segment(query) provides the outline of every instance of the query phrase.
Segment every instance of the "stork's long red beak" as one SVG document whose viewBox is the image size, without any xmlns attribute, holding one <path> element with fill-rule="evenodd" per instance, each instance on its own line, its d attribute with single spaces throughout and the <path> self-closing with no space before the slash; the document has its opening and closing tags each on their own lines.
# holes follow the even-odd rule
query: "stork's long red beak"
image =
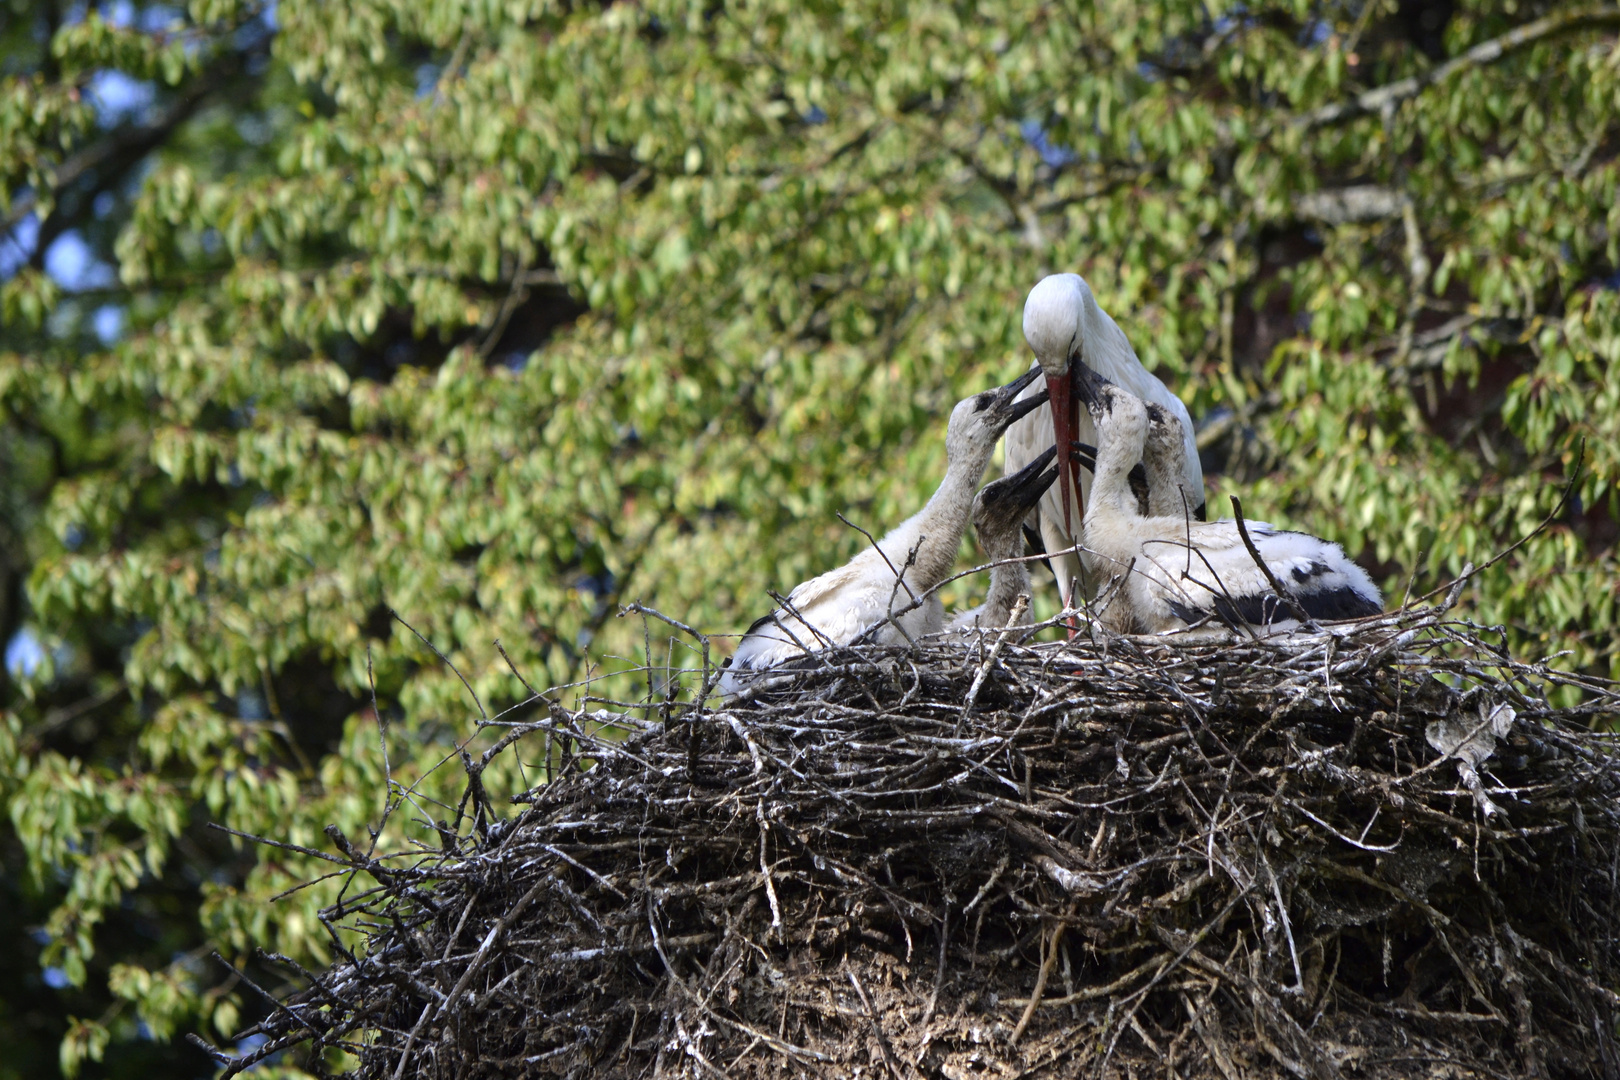
<svg viewBox="0 0 1620 1080">
<path fill-rule="evenodd" d="M 1070 369 L 1061 376 L 1048 376 L 1047 381 L 1050 405 L 1052 409 L 1055 443 L 1058 448 L 1066 448 L 1072 445 L 1074 438 L 1074 399 L 1072 391 L 1074 367 L 1072 361 Z M 1072 506 L 1072 492 L 1075 488 L 1076 473 L 1069 453 L 1058 453 L 1060 491 L 1065 518 L 1064 527 L 1072 538 L 1078 537 L 1078 522 Z"/>
<path fill-rule="evenodd" d="M 1061 451 L 1073 444 L 1075 422 L 1073 386 L 1078 361 L 1071 360 L 1069 370 L 1061 376 L 1047 378 L 1048 395 L 1052 409 L 1055 445 Z M 1060 451 L 1057 455 L 1061 499 L 1065 518 L 1064 525 L 1072 543 L 1079 543 L 1079 526 L 1083 517 L 1083 506 L 1077 518 L 1072 502 L 1077 478 L 1072 454 Z M 1068 635 L 1071 640 L 1079 634 L 1078 618 L 1071 614 L 1068 619 Z M 1063 598 L 1066 605 L 1072 608 L 1074 604 L 1073 590 L 1079 583 L 1071 580 L 1071 595 Z"/>
</svg>

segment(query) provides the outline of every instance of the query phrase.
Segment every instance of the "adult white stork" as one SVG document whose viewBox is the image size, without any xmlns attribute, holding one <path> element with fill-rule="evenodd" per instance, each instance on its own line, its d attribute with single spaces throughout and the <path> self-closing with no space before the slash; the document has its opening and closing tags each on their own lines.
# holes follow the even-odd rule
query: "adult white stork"
<svg viewBox="0 0 1620 1080">
<path fill-rule="evenodd" d="M 961 401 L 953 409 L 946 432 L 947 474 L 924 508 L 842 566 L 798 585 L 789 595 L 784 605 L 750 625 L 720 679 L 719 690 L 728 696 L 746 688 L 755 674 L 806 652 L 849 643 L 871 630 L 871 640 L 891 644 L 942 630 L 944 609 L 937 595 L 928 595 L 949 573 L 958 552 L 978 486 L 995 448 L 1009 424 L 1044 404 L 1044 394 L 1020 398 L 1021 392 L 1035 382 L 1038 372 L 1032 370 L 1006 386 Z"/>
<path fill-rule="evenodd" d="M 950 617 L 945 632 L 966 637 L 980 630 L 996 631 L 1008 625 L 1017 597 L 1028 594 L 1030 577 L 1027 563 L 1023 561 L 1022 522 L 1057 478 L 1057 470 L 1048 468 L 1055 456 L 1056 446 L 1047 448 L 1020 471 L 985 485 L 974 499 L 973 522 L 981 550 L 990 565 L 990 585 L 983 604 Z M 1026 606 L 1021 624 L 1033 623 L 1033 615 Z"/>
<path fill-rule="evenodd" d="M 1183 423 L 1187 447 L 1184 465 L 1188 489 L 1200 494 L 1191 508 L 1197 518 L 1203 519 L 1203 479 L 1188 411 L 1178 397 L 1142 366 L 1123 331 L 1097 303 L 1086 281 L 1077 274 L 1067 273 L 1045 277 L 1028 293 L 1023 314 L 1023 332 L 1046 379 L 1051 409 L 1037 411 L 1007 430 L 1005 472 L 1014 474 L 1048 446 L 1070 447 L 1075 440 L 1095 438 L 1090 416 L 1079 408 L 1073 389 L 1074 373 L 1085 364 L 1136 396 L 1169 410 Z M 1082 564 L 1072 549 L 1081 538 L 1089 485 L 1066 454 L 1059 455 L 1060 482 L 1040 502 L 1039 529 L 1065 608 L 1074 608 L 1074 582 Z"/>
<path fill-rule="evenodd" d="M 1190 495 L 1175 479 L 1184 476 L 1185 432 L 1180 419 L 1156 404 L 1147 403 L 1079 364 L 1073 386 L 1091 416 L 1098 438 L 1083 554 L 1087 573 L 1098 585 L 1095 613 L 1104 626 L 1121 633 L 1159 633 L 1207 624 L 1286 630 L 1298 625 L 1295 606 L 1312 620 L 1357 618 L 1382 611 L 1382 598 L 1371 577 L 1334 543 L 1307 534 L 1282 530 L 1263 522 L 1246 522 L 1247 532 L 1270 575 L 1257 564 L 1235 521 L 1197 522 L 1180 505 Z M 1127 475 L 1145 451 L 1150 503 L 1159 513 L 1143 515 Z M 1290 595 L 1281 598 L 1272 580 Z"/>
</svg>

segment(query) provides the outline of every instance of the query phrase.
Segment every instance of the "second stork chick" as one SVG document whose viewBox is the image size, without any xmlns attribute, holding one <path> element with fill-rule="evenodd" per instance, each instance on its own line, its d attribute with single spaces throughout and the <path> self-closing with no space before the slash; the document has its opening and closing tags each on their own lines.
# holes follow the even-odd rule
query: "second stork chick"
<svg viewBox="0 0 1620 1080">
<path fill-rule="evenodd" d="M 1120 633 L 1160 633 L 1207 624 L 1287 630 L 1299 625 L 1292 606 L 1297 605 L 1313 621 L 1356 618 L 1380 613 L 1383 598 L 1366 571 L 1349 559 L 1340 545 L 1308 534 L 1278 529 L 1266 522 L 1247 522 L 1246 528 L 1262 560 L 1290 597 L 1282 599 L 1248 550 L 1235 520 L 1197 522 L 1187 508 L 1195 494 L 1183 489 L 1185 433 L 1178 417 L 1125 391 L 1090 370 L 1082 368 L 1075 381 L 1077 393 L 1091 414 L 1098 440 L 1083 560 L 1098 595 L 1098 619 L 1108 628 Z M 1131 468 L 1141 459 L 1148 479 L 1148 514 L 1143 514 L 1128 479 Z"/>
<path fill-rule="evenodd" d="M 1140 515 L 1145 518 L 1173 516 L 1203 520 L 1205 496 L 1201 486 L 1194 488 L 1188 476 L 1186 467 L 1187 453 L 1183 433 L 1185 429 L 1179 419 L 1153 402 L 1144 401 L 1148 421 L 1141 461 L 1132 466 L 1127 476 L 1128 485 Z M 1095 446 L 1077 441 L 1072 444 L 1074 464 L 1095 475 L 1098 450 Z"/>
<path fill-rule="evenodd" d="M 986 484 L 974 499 L 973 522 L 981 550 L 990 565 L 990 585 L 984 604 L 955 614 L 945 625 L 946 633 L 966 636 L 978 630 L 996 631 L 1007 625 L 1018 597 L 1029 593 L 1030 573 L 1024 555 L 1023 521 L 1059 476 L 1053 465 L 1057 448 L 1052 445 L 1017 472 Z M 1026 625 L 1033 623 L 1033 616 L 1027 606 L 1019 623 Z"/>
</svg>

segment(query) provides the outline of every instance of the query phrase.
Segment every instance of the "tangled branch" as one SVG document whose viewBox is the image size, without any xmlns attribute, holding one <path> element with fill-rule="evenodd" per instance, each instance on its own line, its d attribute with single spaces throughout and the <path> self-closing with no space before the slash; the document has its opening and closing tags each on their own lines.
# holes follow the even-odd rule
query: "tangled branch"
<svg viewBox="0 0 1620 1080">
<path fill-rule="evenodd" d="M 1512 659 L 1436 606 L 1284 637 L 1199 644 L 1152 637 L 1032 644 L 990 629 L 981 643 L 832 649 L 807 658 L 786 683 L 742 701 L 681 704 L 666 722 L 558 707 L 528 729 L 574 740 L 595 762 L 519 795 L 520 814 L 385 867 L 344 847 L 350 871 L 373 882 L 324 914 L 366 942 L 285 1000 L 257 1030 L 268 1041 L 244 1058 L 218 1054 L 228 1074 L 300 1044 L 348 1049 L 363 1076 L 930 1076 L 1615 1076 L 1620 777 L 1610 737 L 1590 730 L 1620 715 L 1616 685 Z M 606 715 L 633 734 L 621 743 L 589 737 Z M 1581 699 L 1558 709 L 1549 691 Z"/>
</svg>

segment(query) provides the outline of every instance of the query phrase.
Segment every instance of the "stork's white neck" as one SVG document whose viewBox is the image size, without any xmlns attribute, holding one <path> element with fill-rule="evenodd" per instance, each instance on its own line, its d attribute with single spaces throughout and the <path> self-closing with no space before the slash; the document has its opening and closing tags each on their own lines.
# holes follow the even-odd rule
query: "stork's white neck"
<svg viewBox="0 0 1620 1080">
<path fill-rule="evenodd" d="M 987 447 L 982 450 L 974 449 L 949 462 L 943 481 L 921 510 L 887 534 L 879 544 L 896 569 L 902 569 L 915 547 L 915 555 L 910 568 L 904 570 L 905 581 L 915 590 L 932 588 L 945 578 L 953 565 L 970 517 L 974 495 L 994 447 Z"/>
<path fill-rule="evenodd" d="M 1164 446 L 1154 439 L 1145 440 L 1142 460 L 1148 483 L 1150 516 L 1175 516 L 1191 510 L 1196 504 L 1183 505 L 1185 500 L 1185 453 L 1178 453 L 1179 443 L 1174 447 Z"/>
<path fill-rule="evenodd" d="M 1029 591 L 1029 565 L 1021 561 L 1005 561 L 1018 559 L 1023 555 L 1022 535 L 1016 526 L 1006 532 L 994 531 L 981 531 L 979 537 L 987 559 L 993 563 L 989 588 L 983 610 L 986 620 L 998 626 L 1004 625 L 1018 596 Z"/>
<path fill-rule="evenodd" d="M 1135 495 L 1129 487 L 1129 472 L 1141 458 L 1145 440 L 1145 424 L 1117 414 L 1096 424 L 1098 449 L 1089 506 L 1126 519 L 1135 519 L 1141 516 Z"/>
</svg>

